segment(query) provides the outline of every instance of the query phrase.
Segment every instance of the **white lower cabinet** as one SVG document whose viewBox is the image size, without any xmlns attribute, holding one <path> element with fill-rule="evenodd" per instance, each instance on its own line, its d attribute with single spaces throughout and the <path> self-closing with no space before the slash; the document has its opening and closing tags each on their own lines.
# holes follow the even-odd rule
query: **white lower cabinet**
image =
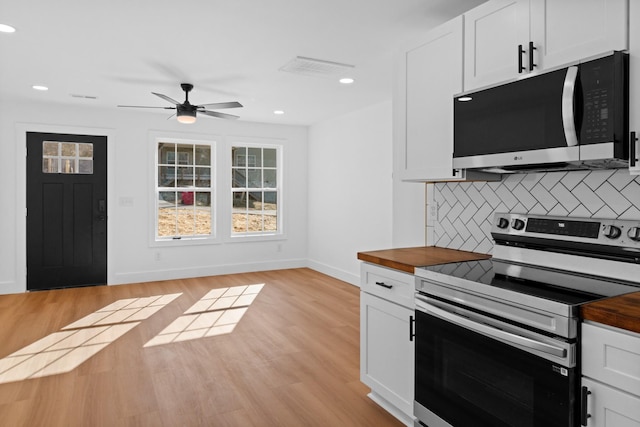
<svg viewBox="0 0 640 427">
<path fill-rule="evenodd" d="M 408 426 L 413 426 L 414 374 L 414 344 L 410 334 L 414 312 L 411 308 L 365 291 L 370 285 L 363 283 L 361 295 L 361 336 L 360 361 L 361 381 L 371 388 L 370 398 Z M 374 278 L 373 285 L 388 293 L 390 298 L 397 298 L 414 288 L 414 276 L 388 269 L 363 263 L 361 280 L 365 283 L 368 276 Z"/>
<path fill-rule="evenodd" d="M 585 406 L 581 408 L 582 416 L 587 416 L 585 426 L 592 427 L 640 427 L 640 334 L 593 323 L 584 323 L 582 329 L 582 381 L 583 393 L 588 392 L 583 400 Z"/>
</svg>

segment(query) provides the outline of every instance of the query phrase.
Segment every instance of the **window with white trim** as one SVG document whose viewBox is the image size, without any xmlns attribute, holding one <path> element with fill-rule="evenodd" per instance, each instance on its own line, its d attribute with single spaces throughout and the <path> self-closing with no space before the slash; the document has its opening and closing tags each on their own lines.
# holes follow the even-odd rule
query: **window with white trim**
<svg viewBox="0 0 640 427">
<path fill-rule="evenodd" d="M 270 235 L 282 233 L 281 186 L 281 178 L 282 168 L 280 159 L 281 147 L 275 146 L 244 144 L 234 144 L 231 149 L 232 161 L 232 205 L 231 209 L 232 217 L 231 232 L 232 236 L 245 235 Z"/>
<path fill-rule="evenodd" d="M 196 141 L 163 139 L 157 141 L 156 176 L 156 240 L 202 239 L 215 237 L 214 217 L 215 195 L 213 190 L 215 185 L 215 172 L 213 167 L 214 143 L 205 141 Z"/>
</svg>

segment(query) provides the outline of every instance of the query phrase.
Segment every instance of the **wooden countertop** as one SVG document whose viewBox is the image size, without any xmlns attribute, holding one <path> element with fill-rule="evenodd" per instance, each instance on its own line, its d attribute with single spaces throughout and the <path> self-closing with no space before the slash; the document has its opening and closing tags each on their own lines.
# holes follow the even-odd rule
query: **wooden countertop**
<svg viewBox="0 0 640 427">
<path fill-rule="evenodd" d="M 593 302 L 581 306 L 581 315 L 584 320 L 590 320 L 634 332 L 640 333 L 640 291 L 632 293 Z"/>
<path fill-rule="evenodd" d="M 429 246 L 416 247 L 392 249 L 363 252 L 357 254 L 357 259 L 367 262 L 376 264 L 414 274 L 414 268 L 417 267 L 441 264 L 455 262 L 479 260 L 491 258 L 491 255 L 445 248 Z"/>
</svg>

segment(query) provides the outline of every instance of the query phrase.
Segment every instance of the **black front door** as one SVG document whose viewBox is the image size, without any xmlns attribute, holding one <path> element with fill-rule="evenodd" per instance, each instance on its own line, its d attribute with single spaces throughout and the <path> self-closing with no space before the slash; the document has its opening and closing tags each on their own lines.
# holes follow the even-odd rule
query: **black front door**
<svg viewBox="0 0 640 427">
<path fill-rule="evenodd" d="M 105 284 L 107 277 L 107 158 L 107 137 L 27 132 L 27 290 L 34 290 Z"/>
</svg>

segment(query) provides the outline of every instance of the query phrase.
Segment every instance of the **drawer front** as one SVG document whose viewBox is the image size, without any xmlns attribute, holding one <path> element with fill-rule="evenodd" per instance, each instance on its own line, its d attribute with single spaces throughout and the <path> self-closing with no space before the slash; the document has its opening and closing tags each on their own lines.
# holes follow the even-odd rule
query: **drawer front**
<svg viewBox="0 0 640 427">
<path fill-rule="evenodd" d="M 640 334 L 604 327 L 584 322 L 582 329 L 582 353 L 583 375 L 597 380 L 633 394 L 640 396 Z"/>
<path fill-rule="evenodd" d="M 361 268 L 361 290 L 368 293 L 375 295 L 413 310 L 414 306 L 415 280 L 413 275 L 367 263 L 362 263 Z"/>
</svg>

